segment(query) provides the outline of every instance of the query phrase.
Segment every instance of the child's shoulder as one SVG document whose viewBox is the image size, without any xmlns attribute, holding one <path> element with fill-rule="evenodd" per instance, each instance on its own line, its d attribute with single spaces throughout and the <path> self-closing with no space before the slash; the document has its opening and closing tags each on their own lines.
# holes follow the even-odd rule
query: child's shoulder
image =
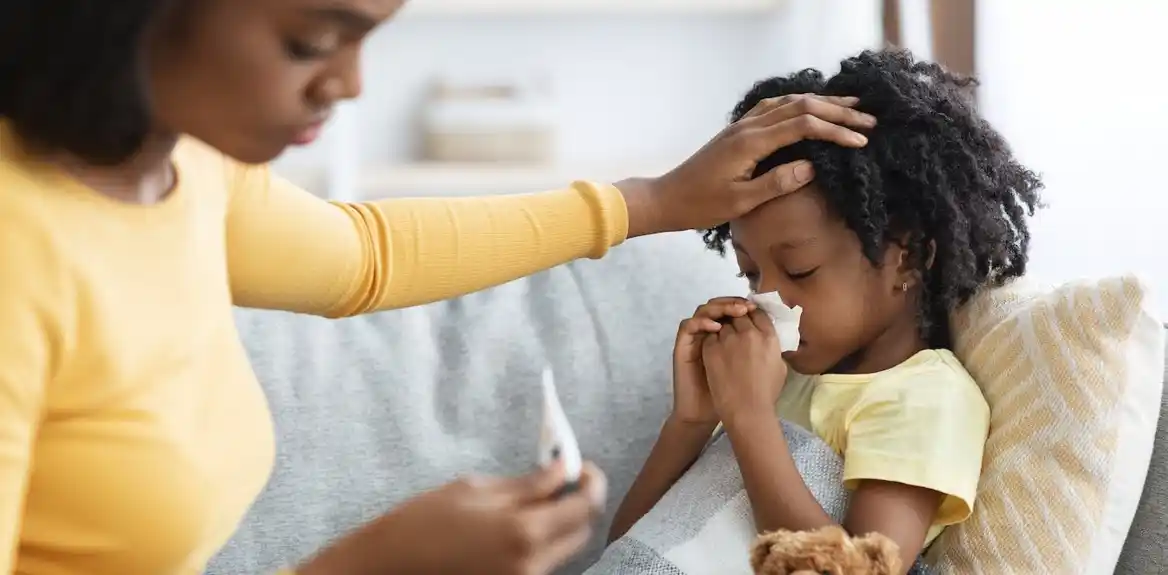
<svg viewBox="0 0 1168 575">
<path fill-rule="evenodd" d="M 910 393 L 914 402 L 932 401 L 951 403 L 965 403 L 988 412 L 988 406 L 979 387 L 974 379 L 951 351 L 943 349 L 927 349 L 919 352 L 904 362 L 879 374 L 870 382 L 866 391 L 868 395 L 901 394 Z"/>
</svg>

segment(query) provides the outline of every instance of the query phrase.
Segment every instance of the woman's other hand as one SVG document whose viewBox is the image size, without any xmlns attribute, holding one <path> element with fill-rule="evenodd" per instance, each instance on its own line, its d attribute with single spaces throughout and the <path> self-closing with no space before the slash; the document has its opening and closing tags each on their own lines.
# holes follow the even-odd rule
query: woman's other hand
<svg viewBox="0 0 1168 575">
<path fill-rule="evenodd" d="M 814 173 L 811 163 L 804 161 L 784 164 L 757 178 L 750 178 L 758 163 L 778 149 L 806 139 L 824 140 L 848 147 L 863 147 L 868 141 L 863 135 L 849 128 L 868 129 L 875 126 L 876 118 L 852 109 L 858 102 L 856 98 L 807 95 L 794 95 L 764 100 L 740 120 L 724 129 L 690 158 L 665 175 L 655 178 L 625 180 L 615 184 L 625 195 L 629 218 L 629 237 L 662 232 L 708 228 L 735 219 L 768 200 L 800 189 L 813 179 Z"/>
<path fill-rule="evenodd" d="M 550 574 L 584 548 L 591 537 L 594 518 L 602 511 L 606 497 L 606 478 L 592 463 L 584 463 L 578 489 L 556 498 L 564 482 L 562 467 L 555 466 L 515 478 L 481 478 L 460 480 L 416 497 L 334 544 L 295 572 L 301 575 L 373 575 L 383 573 L 518 575 Z"/>
</svg>

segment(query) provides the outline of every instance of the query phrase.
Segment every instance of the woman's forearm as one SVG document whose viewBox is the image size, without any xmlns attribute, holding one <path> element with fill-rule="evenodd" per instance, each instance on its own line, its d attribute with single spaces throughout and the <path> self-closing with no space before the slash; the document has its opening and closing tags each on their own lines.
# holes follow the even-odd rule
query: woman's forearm
<svg viewBox="0 0 1168 575">
<path fill-rule="evenodd" d="M 645 464 L 616 512 L 609 534 L 609 542 L 620 538 L 657 503 L 698 457 L 710 439 L 716 426 L 686 424 L 669 418 L 666 422 Z"/>
<path fill-rule="evenodd" d="M 563 190 L 524 195 L 418 200 L 384 200 L 363 206 L 380 211 L 385 222 L 364 218 L 376 243 L 389 249 L 382 253 L 385 287 L 377 291 L 375 278 L 370 278 L 370 286 L 376 292 L 366 306 L 350 311 L 357 312 L 409 306 L 461 295 L 515 280 L 582 257 L 599 258 L 628 235 L 627 216 L 621 193 L 609 185 L 578 183 Z"/>
<path fill-rule="evenodd" d="M 339 317 L 442 300 L 498 285 L 583 257 L 600 257 L 631 233 L 626 194 L 635 206 L 646 193 L 633 186 L 626 192 L 609 185 L 580 182 L 561 190 L 533 194 L 468 198 L 401 198 L 361 203 L 328 203 L 262 171 L 242 179 L 232 198 L 228 217 L 227 250 L 233 301 L 237 305 Z M 651 232 L 652 220 L 637 206 L 633 233 Z"/>
<path fill-rule="evenodd" d="M 782 529 L 794 531 L 813 530 L 834 523 L 806 486 L 792 458 L 779 421 L 771 410 L 760 410 L 756 413 L 727 418 L 724 424 L 742 475 L 758 531 L 767 532 Z"/>
</svg>

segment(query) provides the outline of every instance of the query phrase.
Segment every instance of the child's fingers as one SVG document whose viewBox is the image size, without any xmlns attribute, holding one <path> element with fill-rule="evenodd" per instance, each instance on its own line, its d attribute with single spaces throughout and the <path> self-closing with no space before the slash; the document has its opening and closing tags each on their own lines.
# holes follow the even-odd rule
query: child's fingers
<svg viewBox="0 0 1168 575">
<path fill-rule="evenodd" d="M 769 315 L 764 310 L 756 310 L 751 312 L 748 316 L 755 328 L 768 335 L 777 335 L 773 322 Z"/>
<path fill-rule="evenodd" d="M 742 298 L 722 297 L 724 298 L 715 298 L 706 303 L 698 307 L 694 314 L 694 318 L 704 318 L 716 321 L 726 317 L 735 318 L 744 316 L 757 307 L 753 302 Z"/>
<path fill-rule="evenodd" d="M 679 337 L 685 336 L 694 337 L 707 333 L 716 333 L 723 327 L 720 323 L 707 317 L 694 317 L 684 320 L 681 324 L 679 330 Z"/>
</svg>

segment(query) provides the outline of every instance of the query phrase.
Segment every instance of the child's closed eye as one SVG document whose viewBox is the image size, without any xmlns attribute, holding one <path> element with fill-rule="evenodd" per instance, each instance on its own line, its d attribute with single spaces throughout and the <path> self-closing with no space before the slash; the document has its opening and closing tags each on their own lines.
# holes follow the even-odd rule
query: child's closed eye
<svg viewBox="0 0 1168 575">
<path fill-rule="evenodd" d="M 811 277 L 819 268 L 818 266 L 808 270 L 799 272 L 785 271 L 785 272 L 789 279 L 797 281 Z"/>
</svg>

